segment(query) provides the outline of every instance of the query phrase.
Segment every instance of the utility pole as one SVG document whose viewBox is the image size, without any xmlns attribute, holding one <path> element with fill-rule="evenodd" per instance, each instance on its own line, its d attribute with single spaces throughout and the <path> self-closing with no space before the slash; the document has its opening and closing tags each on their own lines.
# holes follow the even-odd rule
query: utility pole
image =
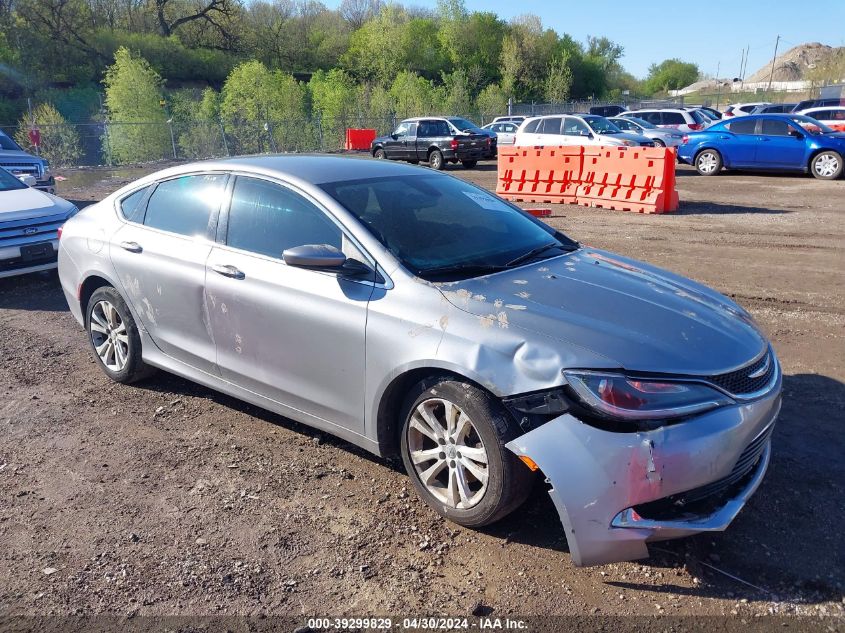
<svg viewBox="0 0 845 633">
<path fill-rule="evenodd" d="M 771 71 L 770 73 L 770 77 L 767 88 L 767 93 L 770 92 L 775 68 L 775 65 L 780 36 L 778 34 L 776 41 L 772 63 Z"/>
<path fill-rule="evenodd" d="M 720 72 L 720 60 L 717 64 L 716 78 L 717 84 L 717 97 L 716 108 L 718 111 L 720 101 L 721 89 L 721 81 L 719 76 Z"/>
</svg>

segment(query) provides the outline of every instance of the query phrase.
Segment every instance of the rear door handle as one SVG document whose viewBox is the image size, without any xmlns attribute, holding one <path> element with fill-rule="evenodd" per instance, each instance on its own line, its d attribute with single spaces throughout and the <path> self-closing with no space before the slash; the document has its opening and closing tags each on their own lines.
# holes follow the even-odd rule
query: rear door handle
<svg viewBox="0 0 845 633">
<path fill-rule="evenodd" d="M 134 253 L 139 253 L 143 250 L 141 246 L 137 242 L 131 241 L 124 241 L 120 243 L 120 247 L 127 251 Z"/>
<path fill-rule="evenodd" d="M 230 265 L 224 265 L 218 264 L 211 267 L 213 271 L 217 273 L 226 277 L 237 279 L 241 279 L 245 278 L 245 274 L 234 266 Z"/>
</svg>

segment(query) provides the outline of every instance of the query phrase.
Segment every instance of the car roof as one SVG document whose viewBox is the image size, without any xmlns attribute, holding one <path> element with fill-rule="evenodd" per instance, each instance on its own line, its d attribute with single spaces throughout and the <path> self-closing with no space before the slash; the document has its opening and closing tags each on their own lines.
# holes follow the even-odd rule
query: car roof
<svg viewBox="0 0 845 633">
<path fill-rule="evenodd" d="M 845 110 L 845 106 L 839 105 L 831 105 L 827 106 L 815 106 L 802 110 L 801 113 L 812 112 L 810 111 L 827 110 Z"/>
<path fill-rule="evenodd" d="M 424 172 L 418 167 L 391 161 L 351 157 L 297 154 L 271 155 L 246 156 L 195 162 L 182 165 L 151 174 L 149 180 L 156 180 L 204 170 L 215 171 L 246 171 L 289 179 L 297 179 L 307 183 L 318 184 L 384 177 L 395 177 L 407 175 L 419 175 Z"/>
</svg>

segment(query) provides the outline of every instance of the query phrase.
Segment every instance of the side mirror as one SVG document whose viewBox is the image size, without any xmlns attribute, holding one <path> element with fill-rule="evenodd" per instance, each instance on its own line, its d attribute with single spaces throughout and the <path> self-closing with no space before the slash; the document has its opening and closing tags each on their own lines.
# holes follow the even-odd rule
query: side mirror
<svg viewBox="0 0 845 633">
<path fill-rule="evenodd" d="M 594 139 L 594 134 L 592 133 L 587 133 L 586 136 L 590 139 Z"/>
<path fill-rule="evenodd" d="M 287 265 L 316 270 L 339 270 L 343 267 L 347 260 L 346 256 L 338 249 L 329 245 L 308 244 L 287 249 L 283 253 L 283 259 Z"/>
</svg>

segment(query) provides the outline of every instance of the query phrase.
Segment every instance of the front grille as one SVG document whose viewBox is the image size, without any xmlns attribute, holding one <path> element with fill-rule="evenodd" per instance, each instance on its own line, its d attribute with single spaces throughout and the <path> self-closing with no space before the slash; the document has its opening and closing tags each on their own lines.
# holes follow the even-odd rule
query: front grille
<svg viewBox="0 0 845 633">
<path fill-rule="evenodd" d="M 24 173 L 33 175 L 39 178 L 40 174 L 39 164 L 34 163 L 21 163 L 0 161 L 0 166 L 13 173 Z"/>
<path fill-rule="evenodd" d="M 66 214 L 60 214 L 30 219 L 24 219 L 0 223 L 0 247 L 19 246 L 42 241 L 46 239 L 56 239 L 57 230 L 66 220 Z"/>
<path fill-rule="evenodd" d="M 641 517 L 657 520 L 668 520 L 679 519 L 690 514 L 701 516 L 710 514 L 722 506 L 742 489 L 752 477 L 771 435 L 774 424 L 770 424 L 744 450 L 731 471 L 726 477 L 697 488 L 654 501 L 639 505 L 634 508 Z"/>
<path fill-rule="evenodd" d="M 734 395 L 741 396 L 750 394 L 760 391 L 768 385 L 774 374 L 776 361 L 770 349 L 763 356 L 752 364 L 733 372 L 707 377 L 707 381 Z M 753 378 L 748 376 L 759 371 L 766 366 L 766 370 L 762 374 Z"/>
</svg>

